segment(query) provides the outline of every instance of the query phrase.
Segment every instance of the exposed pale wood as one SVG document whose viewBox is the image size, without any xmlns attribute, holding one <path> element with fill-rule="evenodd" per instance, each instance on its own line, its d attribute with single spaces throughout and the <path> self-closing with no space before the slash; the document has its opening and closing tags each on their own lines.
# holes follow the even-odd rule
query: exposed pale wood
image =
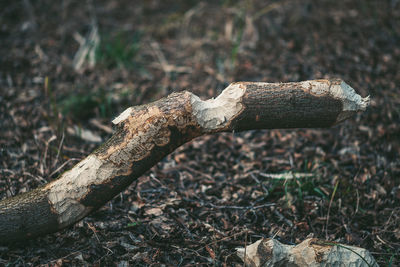
<svg viewBox="0 0 400 267">
<path fill-rule="evenodd" d="M 66 227 L 78 221 L 103 205 L 168 154 L 183 144 L 201 135 L 220 132 L 256 129 L 311 127 L 328 127 L 337 123 L 366 108 L 369 98 L 362 98 L 350 87 L 341 80 L 317 80 L 295 83 L 263 83 L 243 82 L 231 84 L 217 98 L 204 101 L 189 92 L 174 93 L 167 97 L 149 104 L 128 108 L 114 120 L 116 131 L 108 141 L 70 170 L 64 173 L 56 180 L 38 189 L 0 202 L 0 242 L 6 243 L 56 231 Z"/>
</svg>

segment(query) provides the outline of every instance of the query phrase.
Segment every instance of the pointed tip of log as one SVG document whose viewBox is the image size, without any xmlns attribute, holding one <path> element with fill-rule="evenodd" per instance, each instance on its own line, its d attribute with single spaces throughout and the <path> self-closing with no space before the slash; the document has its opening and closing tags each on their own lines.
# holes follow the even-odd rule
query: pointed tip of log
<svg viewBox="0 0 400 267">
<path fill-rule="evenodd" d="M 331 93 L 335 96 L 333 97 L 340 99 L 343 103 L 343 110 L 346 111 L 354 111 L 356 112 L 365 110 L 369 104 L 369 95 L 365 98 L 363 98 L 358 94 L 356 92 L 353 88 L 343 81 L 339 80 L 338 82 L 333 82 L 331 89 Z"/>
<path fill-rule="evenodd" d="M 330 92 L 335 98 L 340 100 L 343 104 L 342 111 L 338 116 L 337 123 L 341 122 L 347 119 L 355 114 L 355 113 L 366 110 L 370 103 L 370 96 L 363 98 L 350 86 L 342 80 L 337 81 L 333 82 L 330 88 Z"/>
<path fill-rule="evenodd" d="M 369 106 L 370 100 L 369 96 L 363 98 L 350 86 L 341 79 L 331 79 L 327 80 L 323 79 L 321 80 L 313 80 L 301 82 L 300 83 L 303 88 L 309 90 L 310 93 L 317 96 L 328 95 L 334 99 L 339 100 L 342 104 L 342 108 L 337 117 L 335 124 L 339 123 L 349 118 L 358 112 L 363 111 Z"/>
<path fill-rule="evenodd" d="M 360 111 L 365 111 L 366 109 L 370 104 L 370 95 L 369 95 L 366 97 L 361 99 L 360 107 Z"/>
</svg>

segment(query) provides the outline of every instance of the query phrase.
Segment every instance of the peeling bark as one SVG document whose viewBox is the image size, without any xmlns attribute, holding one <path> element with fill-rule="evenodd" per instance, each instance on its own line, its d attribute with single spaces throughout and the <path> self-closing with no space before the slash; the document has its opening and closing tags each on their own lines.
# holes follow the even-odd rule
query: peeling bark
<svg viewBox="0 0 400 267">
<path fill-rule="evenodd" d="M 77 222 L 106 203 L 163 158 L 183 144 L 201 135 L 221 132 L 257 129 L 312 127 L 329 127 L 348 118 L 357 112 L 365 110 L 370 99 L 359 96 L 350 86 L 340 80 L 319 80 L 294 83 L 269 83 L 247 82 L 233 83 L 216 98 L 204 101 L 190 92 L 174 93 L 163 99 L 145 105 L 130 107 L 113 120 L 116 128 L 115 134 L 103 145 L 68 171 L 62 174 L 58 179 L 30 192 L 0 201 L 0 243 L 6 243 L 57 231 Z"/>
</svg>

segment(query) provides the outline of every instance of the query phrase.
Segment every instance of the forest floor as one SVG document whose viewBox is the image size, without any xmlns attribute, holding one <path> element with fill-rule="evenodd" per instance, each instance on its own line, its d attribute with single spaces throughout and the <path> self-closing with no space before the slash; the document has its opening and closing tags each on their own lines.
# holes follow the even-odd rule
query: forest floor
<svg viewBox="0 0 400 267">
<path fill-rule="evenodd" d="M 329 129 L 261 130 L 201 137 L 183 146 L 163 160 L 102 208 L 68 229 L 54 234 L 0 248 L 0 265 L 16 266 L 63 265 L 128 266 L 189 266 L 193 265 L 242 266 L 242 261 L 236 256 L 235 249 L 265 237 L 274 237 L 286 244 L 296 244 L 311 236 L 369 249 L 381 266 L 400 266 L 400 2 L 395 0 L 369 1 L 344 0 L 222 1 L 109 0 L 95 1 L 38 1 L 0 1 L 0 200 L 30 190 L 49 182 L 81 160 L 112 134 L 111 120 L 127 107 L 156 100 L 175 91 L 189 90 L 204 98 L 216 96 L 232 81 L 254 81 L 283 82 L 336 77 L 342 78 L 363 96 L 371 95 L 372 102 L 368 110 L 341 124 Z M 297 173 L 297 179 L 277 179 L 275 174 Z"/>
</svg>

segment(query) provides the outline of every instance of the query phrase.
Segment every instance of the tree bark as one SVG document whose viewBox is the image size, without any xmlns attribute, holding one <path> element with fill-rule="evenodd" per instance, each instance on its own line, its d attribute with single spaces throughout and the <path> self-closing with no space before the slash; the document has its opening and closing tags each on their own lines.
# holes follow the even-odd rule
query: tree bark
<svg viewBox="0 0 400 267">
<path fill-rule="evenodd" d="M 183 144 L 201 135 L 221 132 L 257 129 L 312 127 L 329 127 L 342 121 L 359 111 L 365 110 L 370 98 L 362 98 L 349 86 L 340 79 L 318 80 L 293 83 L 272 83 L 242 82 L 230 84 L 216 99 L 204 101 L 192 93 L 184 91 L 172 94 L 165 98 L 145 105 L 130 107 L 113 120 L 116 130 L 113 136 L 95 151 L 57 179 L 42 187 L 1 201 L 0 206 L 0 243 L 6 243 L 21 240 L 57 231 L 71 225 L 80 220 L 106 203 L 163 158 Z"/>
</svg>

